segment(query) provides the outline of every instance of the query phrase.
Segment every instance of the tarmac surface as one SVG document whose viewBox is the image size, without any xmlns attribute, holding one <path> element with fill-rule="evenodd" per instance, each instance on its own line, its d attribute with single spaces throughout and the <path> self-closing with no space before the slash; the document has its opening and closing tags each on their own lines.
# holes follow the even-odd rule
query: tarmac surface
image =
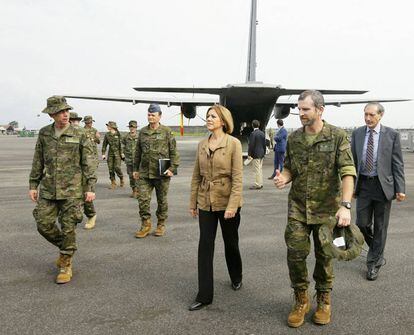
<svg viewBox="0 0 414 335">
<path fill-rule="evenodd" d="M 0 334 L 8 334 L 225 334 L 414 334 L 414 224 L 414 152 L 404 152 L 407 189 L 407 200 L 403 203 L 393 202 L 386 251 L 387 264 L 381 269 L 377 281 L 371 283 L 365 279 L 365 251 L 362 256 L 350 262 L 336 262 L 334 289 L 332 295 L 333 312 L 331 324 L 324 326 L 313 325 L 310 312 L 303 326 L 297 329 L 290 329 L 285 321 L 293 302 L 293 296 L 289 284 L 284 237 L 284 228 L 286 223 L 288 190 L 278 190 L 265 178 L 263 190 L 257 191 L 247 189 L 253 182 L 252 166 L 244 169 L 244 204 L 240 229 L 240 246 L 243 263 L 243 288 L 236 292 L 231 289 L 225 262 L 220 228 L 216 241 L 215 264 L 215 297 L 212 305 L 200 311 L 189 312 L 187 308 L 193 301 L 197 292 L 197 268 L 198 222 L 188 215 L 190 181 L 198 138 L 186 138 L 177 142 L 181 157 L 180 173 L 171 180 L 169 196 L 169 216 L 166 236 L 159 238 L 152 236 L 139 240 L 134 237 L 139 222 L 137 201 L 128 197 L 130 193 L 129 186 L 110 191 L 106 162 L 101 162 L 98 173 L 97 196 L 95 203 L 98 212 L 97 227 L 90 231 L 82 229 L 84 222 L 77 229 L 78 251 L 75 255 L 73 281 L 61 286 L 54 283 L 56 272 L 54 263 L 59 251 L 38 234 L 32 214 L 34 205 L 28 197 L 28 178 L 36 139 L 0 135 L 0 253 Z M 271 175 L 273 158 L 272 153 L 265 158 L 264 177 Z M 308 262 L 310 275 L 313 269 L 314 258 L 311 252 Z M 155 217 L 155 200 L 151 209 Z M 314 282 L 311 278 L 312 296 Z"/>
</svg>

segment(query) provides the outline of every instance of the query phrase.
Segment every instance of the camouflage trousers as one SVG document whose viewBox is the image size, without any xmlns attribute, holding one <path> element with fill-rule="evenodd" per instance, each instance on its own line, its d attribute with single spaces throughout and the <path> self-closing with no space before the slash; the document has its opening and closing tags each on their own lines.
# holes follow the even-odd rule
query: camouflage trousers
<svg viewBox="0 0 414 335">
<path fill-rule="evenodd" d="M 152 191 L 155 188 L 158 206 L 156 211 L 156 215 L 158 220 L 166 220 L 168 216 L 168 207 L 167 196 L 170 182 L 170 178 L 155 179 L 141 178 L 138 180 L 139 194 L 138 198 L 139 204 L 139 213 L 141 220 L 151 219 L 150 207 Z"/>
<path fill-rule="evenodd" d="M 93 201 L 89 202 L 84 202 L 83 207 L 84 209 L 84 213 L 86 217 L 90 218 L 96 215 L 96 212 Z"/>
<path fill-rule="evenodd" d="M 321 225 L 317 224 L 308 225 L 292 218 L 288 218 L 288 223 L 285 230 L 285 240 L 287 247 L 287 261 L 292 288 L 297 289 L 307 289 L 309 285 L 308 274 L 306 259 L 310 252 L 311 247 L 310 234 L 313 233 L 315 255 L 316 261 L 313 276 L 316 283 L 315 288 L 320 291 L 329 291 L 332 289 L 334 276 L 333 273 L 333 263 L 332 258 L 326 257 L 322 250 L 320 241 L 318 236 L 318 232 Z"/>
<path fill-rule="evenodd" d="M 123 175 L 121 167 L 121 158 L 119 154 L 109 154 L 107 158 L 107 162 L 108 166 L 109 174 L 111 180 L 115 180 L 115 173 L 121 180 L 123 177 Z"/>
<path fill-rule="evenodd" d="M 50 200 L 39 197 L 36 207 L 33 211 L 33 215 L 36 221 L 38 232 L 48 241 L 59 248 L 61 253 L 71 255 L 77 250 L 75 230 L 77 224 L 81 222 L 83 218 L 82 209 L 83 199 Z M 60 229 L 56 224 L 56 220 L 57 218 L 60 225 Z"/>
<path fill-rule="evenodd" d="M 131 188 L 138 187 L 138 180 L 135 180 L 133 177 L 133 165 L 131 164 L 127 164 L 127 173 L 129 177 L 130 185 Z"/>
</svg>

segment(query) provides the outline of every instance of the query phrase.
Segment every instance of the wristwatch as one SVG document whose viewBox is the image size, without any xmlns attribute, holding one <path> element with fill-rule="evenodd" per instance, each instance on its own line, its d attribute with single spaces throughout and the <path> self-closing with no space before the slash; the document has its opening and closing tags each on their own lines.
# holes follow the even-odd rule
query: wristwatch
<svg viewBox="0 0 414 335">
<path fill-rule="evenodd" d="M 351 209 L 352 205 L 351 207 L 351 202 L 343 201 L 341 202 L 341 206 L 342 206 L 348 209 Z"/>
</svg>

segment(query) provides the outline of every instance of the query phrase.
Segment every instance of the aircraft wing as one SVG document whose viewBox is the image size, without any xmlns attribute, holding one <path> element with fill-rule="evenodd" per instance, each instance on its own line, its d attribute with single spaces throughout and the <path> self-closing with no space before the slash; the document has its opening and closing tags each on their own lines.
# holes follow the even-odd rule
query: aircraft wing
<svg viewBox="0 0 414 335">
<path fill-rule="evenodd" d="M 325 98 L 325 105 L 333 105 L 339 107 L 342 105 L 353 104 L 360 104 L 374 102 L 398 102 L 411 101 L 411 99 L 380 99 L 365 97 L 367 98 L 351 98 L 353 99 L 345 98 Z M 276 106 L 289 106 L 292 108 L 297 107 L 297 101 L 290 101 L 282 99 L 280 99 L 276 102 Z"/>
<path fill-rule="evenodd" d="M 191 104 L 199 106 L 210 106 L 214 104 L 219 102 L 218 98 L 214 97 L 208 98 L 176 98 L 154 97 L 119 97 L 103 96 L 63 95 L 67 98 L 95 100 L 105 101 L 124 102 L 135 104 L 142 103 L 157 103 L 162 105 L 173 106 L 180 106 L 184 104 Z"/>
<path fill-rule="evenodd" d="M 134 87 L 134 90 L 144 92 L 161 92 L 182 93 L 188 93 L 193 94 L 197 93 L 202 94 L 214 94 L 219 95 L 223 92 L 223 88 L 213 88 L 203 87 L 205 88 L 197 87 Z"/>
</svg>

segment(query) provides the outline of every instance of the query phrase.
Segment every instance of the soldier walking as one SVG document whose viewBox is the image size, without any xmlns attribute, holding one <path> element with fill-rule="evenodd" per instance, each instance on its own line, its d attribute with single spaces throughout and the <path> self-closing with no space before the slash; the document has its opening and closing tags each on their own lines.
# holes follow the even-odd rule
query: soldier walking
<svg viewBox="0 0 414 335">
<path fill-rule="evenodd" d="M 68 105 L 65 98 L 61 96 L 53 96 L 47 99 L 47 106 L 42 112 L 47 114 L 54 119 L 54 123 L 44 127 L 40 130 L 37 141 L 29 180 L 30 186 L 29 195 L 32 201 L 37 202 L 33 215 L 36 221 L 39 233 L 51 243 L 58 247 L 60 251 L 59 257 L 56 263 L 59 270 L 55 283 L 62 284 L 69 282 L 72 277 L 72 264 L 73 254 L 77 250 L 75 230 L 76 225 L 82 221 L 82 205 L 84 201 L 89 202 L 95 199 L 94 187 L 96 182 L 95 169 L 95 163 L 93 157 L 93 150 L 83 130 L 69 124 L 69 111 L 73 108 Z M 57 217 L 60 225 L 60 230 L 55 222 Z"/>
<path fill-rule="evenodd" d="M 100 134 L 97 129 L 92 126 L 94 121 L 92 116 L 85 116 L 83 120 L 85 124 L 84 128 L 86 135 L 92 146 L 94 155 L 96 170 L 99 164 L 98 149 L 98 145 L 100 142 Z M 87 222 L 84 227 L 86 229 L 91 229 L 95 228 L 97 215 L 93 201 L 84 203 L 84 212 L 87 218 L 88 218 Z"/>
<path fill-rule="evenodd" d="M 310 251 L 310 235 L 313 234 L 314 246 L 316 262 L 313 277 L 316 283 L 317 301 L 317 308 L 313 316 L 313 322 L 320 325 L 329 324 L 331 315 L 331 292 L 333 285 L 333 263 L 332 258 L 324 254 L 319 237 L 319 230 L 323 225 L 338 226 L 350 226 L 351 212 L 350 212 L 355 173 L 350 145 L 346 132 L 339 128 L 333 126 L 322 120 L 322 114 L 324 110 L 324 99 L 321 93 L 317 91 L 303 91 L 298 99 L 298 104 L 300 119 L 303 127 L 293 132 L 288 138 L 285 165 L 282 173 L 277 169 L 274 180 L 276 187 L 283 188 L 287 183 L 292 182 L 288 202 L 288 221 L 285 232 L 285 240 L 287 247 L 287 260 L 291 284 L 295 294 L 295 304 L 288 317 L 288 326 L 297 328 L 303 324 L 305 315 L 310 311 L 311 303 L 308 292 L 309 283 L 306 259 Z"/>
<path fill-rule="evenodd" d="M 120 187 L 124 187 L 124 180 L 122 171 L 121 166 L 121 162 L 125 157 L 123 153 L 121 142 L 121 136 L 118 130 L 117 124 L 113 121 L 109 121 L 106 125 L 108 130 L 104 138 L 102 148 L 102 159 L 107 161 L 110 179 L 111 181 L 110 189 L 115 189 L 117 185 L 115 179 L 115 173 L 119 176 L 120 182 Z M 108 157 L 106 159 L 106 149 L 109 144 Z"/>
<path fill-rule="evenodd" d="M 137 121 L 131 120 L 128 125 L 130 132 L 122 138 L 123 151 L 125 156 L 125 161 L 127 168 L 127 172 L 129 176 L 130 186 L 132 190 L 130 197 L 134 198 L 138 198 L 138 181 L 133 178 L 133 165 L 138 136 L 137 131 Z"/>
<path fill-rule="evenodd" d="M 134 235 L 138 238 L 144 238 L 151 232 L 151 215 L 150 210 L 151 194 L 155 187 L 158 206 L 156 213 L 158 221 L 154 236 L 163 236 L 165 232 L 165 226 L 168 215 L 168 208 L 167 197 L 170 179 L 177 170 L 179 163 L 179 155 L 176 146 L 176 142 L 170 128 L 160 124 L 162 112 L 158 104 L 150 104 L 147 116 L 149 124 L 140 130 L 136 150 L 134 164 L 134 178 L 138 180 L 139 194 L 139 214 L 142 222 L 141 227 Z M 170 165 L 167 170 L 160 173 L 159 159 L 170 159 Z"/>
</svg>

